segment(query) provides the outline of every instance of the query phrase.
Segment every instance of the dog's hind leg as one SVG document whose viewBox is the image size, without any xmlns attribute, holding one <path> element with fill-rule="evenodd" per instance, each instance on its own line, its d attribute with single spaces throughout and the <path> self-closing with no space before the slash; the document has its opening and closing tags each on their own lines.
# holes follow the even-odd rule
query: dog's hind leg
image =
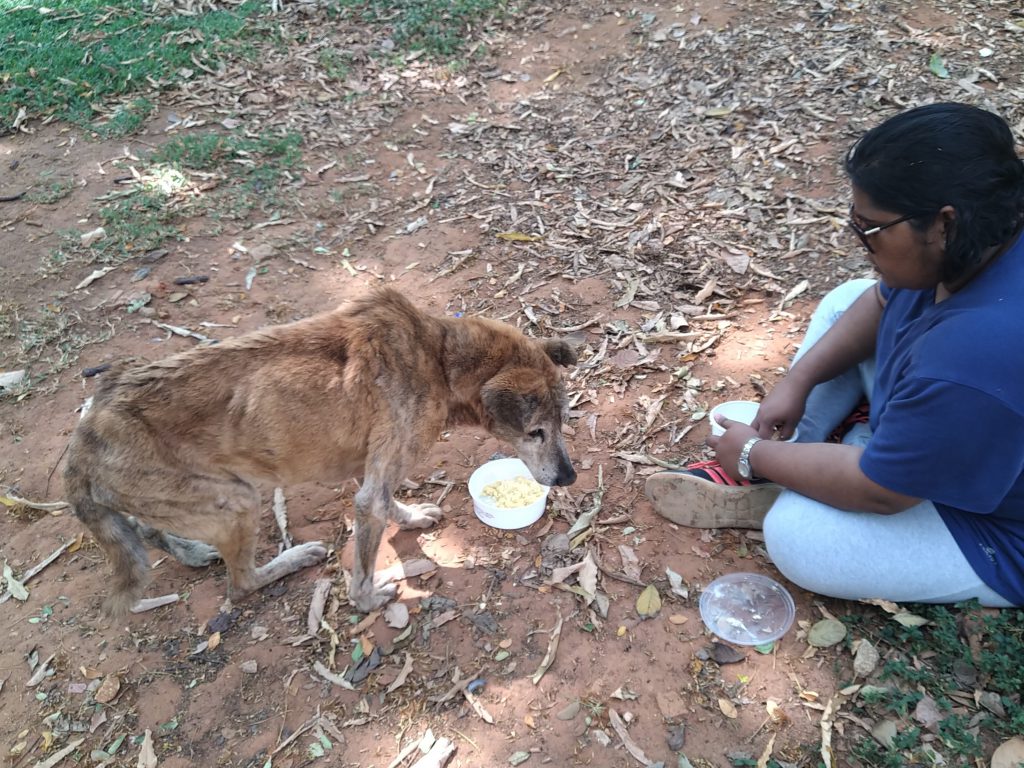
<svg viewBox="0 0 1024 768">
<path fill-rule="evenodd" d="M 432 527 L 442 518 L 443 514 L 441 508 L 434 504 L 426 503 L 408 505 L 394 500 L 390 511 L 392 519 L 404 530 Z"/>
<path fill-rule="evenodd" d="M 149 560 L 140 537 L 126 516 L 90 499 L 80 498 L 74 501 L 75 513 L 86 525 L 105 553 L 112 566 L 113 576 L 110 593 L 103 606 L 104 611 L 110 618 L 119 619 L 125 616 L 141 597 L 149 579 Z"/>
</svg>

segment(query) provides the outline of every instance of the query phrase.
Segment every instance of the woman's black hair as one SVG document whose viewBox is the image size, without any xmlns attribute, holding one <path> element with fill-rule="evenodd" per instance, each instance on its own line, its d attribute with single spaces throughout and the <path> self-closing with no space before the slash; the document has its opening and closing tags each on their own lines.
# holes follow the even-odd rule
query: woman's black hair
<svg viewBox="0 0 1024 768">
<path fill-rule="evenodd" d="M 915 215 L 912 223 L 920 229 L 947 204 L 955 208 L 955 223 L 948 231 L 942 281 L 954 281 L 980 260 L 984 249 L 1007 242 L 1024 224 L 1024 162 L 1016 155 L 1013 135 L 1005 120 L 991 112 L 962 103 L 936 103 L 900 113 L 865 133 L 846 154 L 845 169 L 852 183 L 882 209 L 903 215 Z"/>
</svg>

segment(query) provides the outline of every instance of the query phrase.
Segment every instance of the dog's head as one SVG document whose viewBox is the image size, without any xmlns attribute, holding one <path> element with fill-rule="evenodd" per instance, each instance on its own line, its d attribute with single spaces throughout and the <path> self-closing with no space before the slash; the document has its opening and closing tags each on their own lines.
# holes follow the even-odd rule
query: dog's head
<svg viewBox="0 0 1024 768">
<path fill-rule="evenodd" d="M 571 346 L 566 341 L 549 340 L 537 343 L 543 352 L 537 365 L 520 364 L 508 366 L 485 383 L 481 390 L 481 397 L 486 417 L 486 427 L 495 436 L 512 444 L 537 481 L 545 485 L 569 485 L 576 481 L 576 473 L 567 452 L 562 429 L 568 410 L 567 399 L 559 371 L 555 364 L 566 366 L 575 364 L 577 357 Z"/>
</svg>

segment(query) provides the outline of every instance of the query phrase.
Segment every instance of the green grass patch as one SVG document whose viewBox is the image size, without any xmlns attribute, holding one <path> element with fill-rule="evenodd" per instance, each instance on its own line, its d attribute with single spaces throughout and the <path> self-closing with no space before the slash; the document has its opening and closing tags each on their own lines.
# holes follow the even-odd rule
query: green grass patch
<svg viewBox="0 0 1024 768">
<path fill-rule="evenodd" d="M 490 17 L 504 13 L 507 6 L 507 0 L 337 0 L 337 8 L 342 14 L 356 13 L 363 22 L 385 30 L 400 50 L 424 50 L 435 56 L 450 57 L 462 52 L 483 23 Z"/>
<path fill-rule="evenodd" d="M 243 219 L 257 209 L 270 216 L 287 204 L 280 191 L 290 178 L 290 172 L 299 168 L 302 160 L 301 149 L 302 138 L 297 132 L 280 135 L 266 134 L 255 137 L 238 134 L 207 133 L 177 136 L 157 150 L 150 160 L 152 166 L 163 165 L 182 172 L 218 170 L 228 176 L 226 182 L 205 196 L 190 203 L 189 212 L 206 216 L 215 221 Z"/>
<path fill-rule="evenodd" d="M 240 219 L 257 209 L 267 211 L 286 204 L 280 191 L 290 172 L 301 164 L 301 135 L 293 134 L 251 137 L 240 134 L 205 133 L 177 135 L 157 150 L 141 165 L 141 180 L 127 189 L 100 198 L 99 220 L 106 233 L 86 248 L 81 243 L 81 231 L 68 232 L 60 249 L 51 253 L 41 270 L 46 274 L 60 273 L 71 260 L 110 265 L 118 265 L 158 248 L 168 240 L 181 238 L 180 222 L 196 214 L 214 219 Z M 189 171 L 223 174 L 224 178 L 216 189 L 199 194 L 178 194 L 190 188 Z"/>
<path fill-rule="evenodd" d="M 154 112 L 156 108 L 154 104 L 147 99 L 141 97 L 120 105 L 109 115 L 105 121 L 94 124 L 93 129 L 103 138 L 117 138 L 131 135 L 139 131 L 145 122 Z"/>
<path fill-rule="evenodd" d="M 948 765 L 974 765 L 976 760 L 1001 741 L 1024 732 L 1024 664 L 1024 610 L 1003 610 L 994 615 L 979 615 L 976 606 L 914 606 L 914 612 L 930 621 L 921 627 L 905 627 L 892 620 L 874 628 L 873 617 L 848 617 L 857 634 L 866 634 L 886 658 L 880 673 L 871 682 L 878 689 L 858 696 L 844 707 L 870 723 L 890 719 L 899 723 L 891 745 L 885 746 L 870 737 L 859 740 L 852 750 L 860 765 L 881 768 L 899 768 L 910 764 L 931 765 L 936 762 L 932 751 L 939 753 Z M 933 734 L 916 716 L 918 705 L 928 696 L 939 716 Z M 961 629 L 968 616 L 973 624 L 972 632 L 978 639 L 973 655 Z M 973 704 L 976 691 L 984 694 L 982 707 Z"/>
<path fill-rule="evenodd" d="M 249 176 L 296 167 L 301 159 L 301 135 L 294 133 L 279 135 L 266 134 L 255 137 L 250 137 L 238 134 L 207 133 L 203 134 L 184 134 L 173 138 L 154 152 L 150 159 L 150 164 L 168 164 L 179 169 L 208 171 L 232 164 L 240 175 Z"/>
<path fill-rule="evenodd" d="M 30 315 L 18 314 L 13 318 L 18 340 L 17 361 L 31 370 L 17 395 L 18 399 L 39 387 L 42 382 L 52 377 L 76 363 L 83 347 L 108 340 L 114 334 L 110 326 L 89 327 L 77 313 L 67 310 L 58 301 L 40 307 Z"/>
<path fill-rule="evenodd" d="M 176 224 L 177 215 L 172 207 L 168 205 L 167 196 L 156 188 L 142 188 L 133 194 L 114 201 L 100 209 L 100 217 L 107 236 L 96 242 L 91 248 L 97 262 L 108 264 L 118 264 L 157 248 L 167 239 L 180 238 L 180 232 Z"/>
<path fill-rule="evenodd" d="M 21 107 L 31 116 L 53 115 L 81 125 L 89 125 L 97 115 L 93 104 L 125 98 L 126 106 L 112 118 L 112 131 L 132 130 L 148 111 L 144 104 L 131 99 L 143 90 L 173 85 L 184 77 L 178 70 L 196 69 L 191 57 L 208 61 L 239 47 L 250 32 L 246 20 L 266 5 L 253 0 L 228 10 L 216 10 L 193 16 L 153 14 L 144 10 L 144 3 L 112 3 L 101 0 L 0 0 L 0 133 L 10 130 Z"/>
<path fill-rule="evenodd" d="M 51 204 L 60 200 L 69 195 L 73 189 L 73 181 L 68 179 L 46 182 L 41 185 L 30 190 L 25 196 L 26 201 L 42 204 Z"/>
</svg>

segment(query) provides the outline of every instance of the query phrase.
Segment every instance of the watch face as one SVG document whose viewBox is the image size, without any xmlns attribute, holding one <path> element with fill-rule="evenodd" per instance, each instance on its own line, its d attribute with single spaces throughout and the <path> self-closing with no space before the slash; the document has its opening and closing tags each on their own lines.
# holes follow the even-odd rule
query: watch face
<svg viewBox="0 0 1024 768">
<path fill-rule="evenodd" d="M 738 463 L 738 469 L 739 473 L 743 479 L 749 480 L 751 476 L 751 470 L 749 460 L 745 459 L 741 459 Z"/>
</svg>

